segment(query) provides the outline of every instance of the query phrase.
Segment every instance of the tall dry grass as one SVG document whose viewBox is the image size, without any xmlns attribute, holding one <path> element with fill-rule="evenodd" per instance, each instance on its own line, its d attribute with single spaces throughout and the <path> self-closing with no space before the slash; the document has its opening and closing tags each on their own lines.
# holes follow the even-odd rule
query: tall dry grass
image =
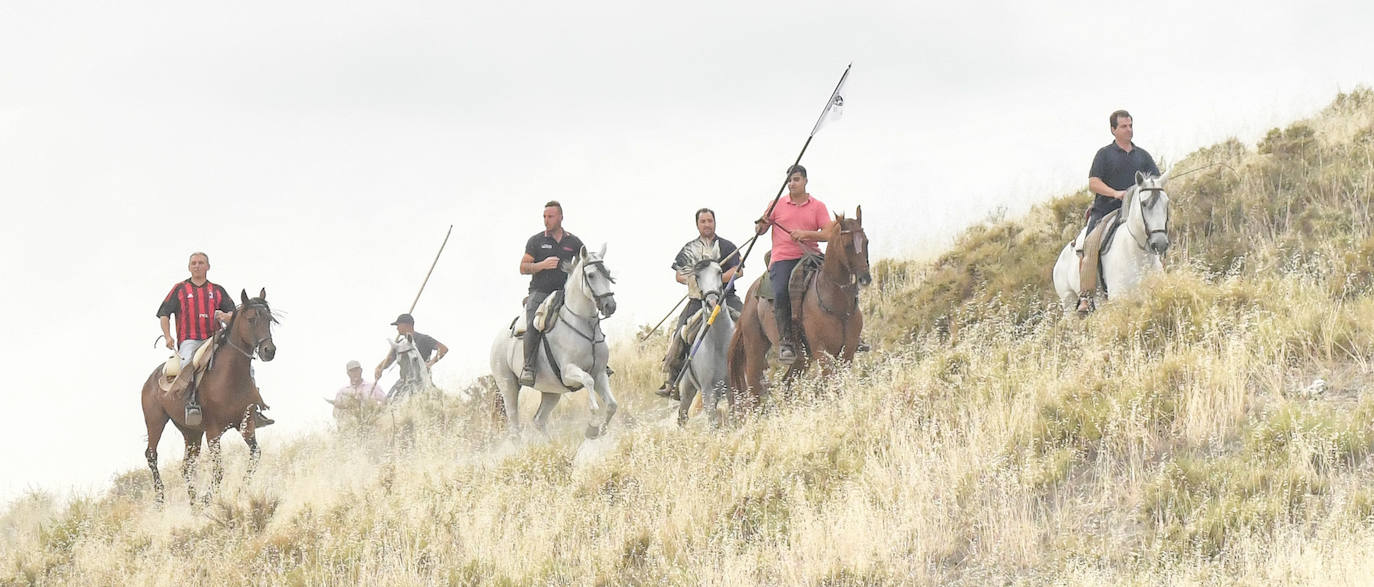
<svg viewBox="0 0 1374 587">
<path fill-rule="evenodd" d="M 716 433 L 698 421 L 678 430 L 672 406 L 652 396 L 663 339 L 615 347 L 613 384 L 623 404 L 610 438 L 590 442 L 579 437 L 587 413 L 581 394 L 558 408 L 551 438 L 508 441 L 492 418 L 489 394 L 463 404 L 452 396 L 424 399 L 287 444 L 267 445 L 259 476 L 244 483 L 245 452 L 228 441 L 228 481 L 211 506 L 193 509 L 176 498 L 162 510 L 152 505 L 146 469 L 122 474 L 106 494 L 60 503 L 36 493 L 12 503 L 0 522 L 0 580 L 16 583 L 466 584 L 471 583 L 726 584 L 1061 583 L 1088 584 L 1366 582 L 1374 573 L 1368 552 L 1374 545 L 1374 397 L 1368 396 L 1374 335 L 1369 187 L 1374 176 L 1374 94 L 1363 90 L 1340 96 L 1325 113 L 1269 135 L 1255 151 L 1231 141 L 1191 154 L 1177 168 L 1225 162 L 1172 184 L 1174 245 L 1168 274 L 1152 277 L 1142 295 L 1113 301 L 1087 320 L 1062 316 L 1048 292 L 1048 270 L 1088 198 L 1083 193 L 1052 200 L 1022 219 L 977 226 L 933 264 L 884 260 L 864 301 L 877 349 L 831 380 L 808 379 L 758 416 Z M 173 480 L 168 497 L 185 495 Z"/>
</svg>

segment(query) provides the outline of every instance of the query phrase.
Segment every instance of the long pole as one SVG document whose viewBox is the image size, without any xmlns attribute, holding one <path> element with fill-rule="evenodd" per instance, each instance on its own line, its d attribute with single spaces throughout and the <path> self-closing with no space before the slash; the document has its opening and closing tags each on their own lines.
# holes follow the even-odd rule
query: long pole
<svg viewBox="0 0 1374 587">
<path fill-rule="evenodd" d="M 433 272 L 451 234 L 453 225 L 450 225 L 444 239 L 434 260 L 422 283 L 418 292 L 407 313 L 412 313 L 417 304 L 420 297 L 429 279 Z"/>
<path fill-rule="evenodd" d="M 823 120 L 828 113 L 847 77 L 853 64 L 849 64 L 837 83 L 811 132 L 804 143 L 792 166 L 798 165 L 819 129 Z M 720 305 L 716 306 L 699 335 L 686 361 L 674 380 L 672 387 L 676 387 L 689 369 L 692 362 L 720 310 Z M 791 174 L 787 175 L 761 220 L 774 224 L 770 218 L 772 212 L 787 186 Z M 756 227 L 756 235 L 752 239 L 740 261 L 741 266 L 751 253 L 760 233 Z M 741 273 L 737 271 L 725 288 L 729 289 Z"/>
</svg>

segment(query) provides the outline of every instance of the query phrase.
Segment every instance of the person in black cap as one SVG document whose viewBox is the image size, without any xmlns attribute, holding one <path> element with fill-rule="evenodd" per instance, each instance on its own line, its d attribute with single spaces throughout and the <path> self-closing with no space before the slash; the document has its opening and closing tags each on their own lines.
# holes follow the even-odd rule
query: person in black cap
<svg viewBox="0 0 1374 587">
<path fill-rule="evenodd" d="M 416 332 L 414 328 L 414 319 L 409 313 L 402 313 L 390 324 L 396 326 L 398 335 L 410 336 L 427 367 L 431 368 L 448 353 L 448 348 L 442 343 L 430 336 L 422 333 Z M 385 358 L 376 368 L 374 374 L 374 380 L 380 378 L 384 370 L 396 360 L 394 346 Z"/>
</svg>

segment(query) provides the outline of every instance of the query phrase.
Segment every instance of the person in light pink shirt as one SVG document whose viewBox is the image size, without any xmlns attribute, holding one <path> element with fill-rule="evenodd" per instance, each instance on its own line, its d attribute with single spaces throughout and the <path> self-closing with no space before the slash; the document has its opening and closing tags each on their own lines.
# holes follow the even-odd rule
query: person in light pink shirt
<svg viewBox="0 0 1374 587">
<path fill-rule="evenodd" d="M 780 337 L 778 357 L 783 364 L 791 364 L 796 358 L 795 334 L 793 330 L 788 284 L 791 273 L 806 252 L 820 254 L 818 243 L 826 240 L 824 229 L 832 222 L 826 205 L 806 192 L 807 170 L 799 165 L 793 165 L 788 170 L 787 193 L 780 197 L 765 216 L 756 221 L 756 234 L 761 235 L 772 228 L 772 251 L 768 271 L 774 295 L 774 311 Z"/>
<path fill-rule="evenodd" d="M 386 400 L 386 391 L 374 382 L 366 382 L 362 376 L 362 368 L 359 362 L 351 359 L 346 366 L 350 381 L 349 385 L 340 388 L 333 401 L 337 418 L 339 410 L 359 407 L 364 404 L 380 404 Z"/>
</svg>

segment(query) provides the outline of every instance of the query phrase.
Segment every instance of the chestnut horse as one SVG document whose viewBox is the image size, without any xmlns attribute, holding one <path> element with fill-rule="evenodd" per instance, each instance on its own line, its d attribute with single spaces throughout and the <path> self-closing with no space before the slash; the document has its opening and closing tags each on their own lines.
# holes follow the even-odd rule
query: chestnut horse
<svg viewBox="0 0 1374 587">
<path fill-rule="evenodd" d="M 165 500 L 164 489 L 157 465 L 157 445 L 169 419 L 179 429 L 185 440 L 185 460 L 182 469 L 191 503 L 195 503 L 196 493 L 192 477 L 203 435 L 208 438 L 212 468 L 210 486 L 203 497 L 207 503 L 224 476 L 220 456 L 220 437 L 229 427 L 239 430 L 250 450 L 249 477 L 253 473 L 261 453 L 255 437 L 256 414 L 263 401 L 251 377 L 251 363 L 256 353 L 265 361 L 272 361 L 276 350 L 270 327 L 274 320 L 262 289 L 258 297 L 250 299 L 241 291 L 241 303 L 231 318 L 224 334 L 216 334 L 209 370 L 200 374 L 196 388 L 202 411 L 201 425 L 192 427 L 185 424 L 186 392 L 166 393 L 159 386 L 163 367 L 159 364 L 142 388 L 142 405 L 148 436 L 145 455 L 152 474 L 159 504 Z"/>
<path fill-rule="evenodd" d="M 859 206 L 854 219 L 847 219 L 840 213 L 825 230 L 828 244 L 821 269 L 810 281 L 803 295 L 801 316 L 793 316 L 793 330 L 800 334 L 797 358 L 784 374 L 784 384 L 805 371 L 813 358 L 820 363 L 824 376 L 833 373 L 836 359 L 848 362 L 853 358 L 863 325 L 863 318 L 858 303 L 858 289 L 871 283 L 868 255 L 868 240 L 862 226 L 862 212 Z M 756 406 L 767 391 L 764 373 L 767 368 L 767 352 L 779 339 L 771 301 L 758 297 L 761 277 L 751 285 L 728 352 L 730 385 L 738 395 L 737 407 Z"/>
</svg>

